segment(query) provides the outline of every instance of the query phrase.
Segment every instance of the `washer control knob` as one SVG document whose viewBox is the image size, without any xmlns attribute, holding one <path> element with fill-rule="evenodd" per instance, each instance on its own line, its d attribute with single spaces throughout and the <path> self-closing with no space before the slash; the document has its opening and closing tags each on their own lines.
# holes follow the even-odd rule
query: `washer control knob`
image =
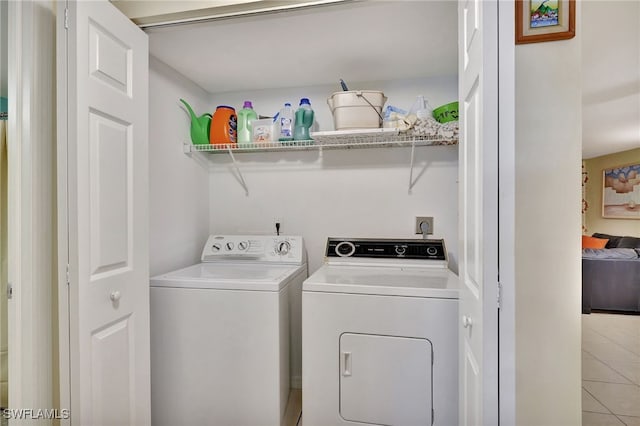
<svg viewBox="0 0 640 426">
<path fill-rule="evenodd" d="M 227 244 L 226 242 L 225 248 L 228 252 L 229 251 L 233 250 L 234 246 L 233 242 L 228 242 Z"/>
<path fill-rule="evenodd" d="M 248 242 L 244 241 L 242 241 L 238 243 L 238 249 L 243 251 L 247 250 L 249 246 Z"/>
<path fill-rule="evenodd" d="M 279 241 L 276 246 L 276 250 L 277 254 L 282 255 L 280 256 L 286 255 L 290 252 L 291 246 L 291 244 L 287 241 Z"/>
<path fill-rule="evenodd" d="M 435 247 L 428 247 L 427 250 L 427 254 L 430 255 L 436 255 L 437 253 L 437 248 Z"/>
<path fill-rule="evenodd" d="M 211 248 L 212 252 L 219 252 L 221 249 L 221 245 L 218 243 L 214 243 Z"/>
<path fill-rule="evenodd" d="M 343 257 L 348 257 L 354 254 L 356 249 L 355 245 L 351 242 L 347 241 L 343 241 L 343 242 L 338 243 L 335 248 L 335 251 L 338 256 Z"/>
<path fill-rule="evenodd" d="M 399 246 L 395 246 L 395 250 L 396 254 L 401 256 L 405 254 L 406 252 L 406 248 L 405 246 L 401 246 L 397 245 Z"/>
</svg>

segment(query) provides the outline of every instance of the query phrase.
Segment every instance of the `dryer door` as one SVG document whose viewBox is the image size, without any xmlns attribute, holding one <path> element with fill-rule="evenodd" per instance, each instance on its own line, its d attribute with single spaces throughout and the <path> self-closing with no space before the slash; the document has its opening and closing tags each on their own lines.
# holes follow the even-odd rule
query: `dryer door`
<svg viewBox="0 0 640 426">
<path fill-rule="evenodd" d="M 345 420 L 354 422 L 390 425 L 429 425 L 433 424 L 432 399 L 432 343 L 426 339 L 363 334 L 343 333 L 340 338 L 340 414 Z"/>
</svg>

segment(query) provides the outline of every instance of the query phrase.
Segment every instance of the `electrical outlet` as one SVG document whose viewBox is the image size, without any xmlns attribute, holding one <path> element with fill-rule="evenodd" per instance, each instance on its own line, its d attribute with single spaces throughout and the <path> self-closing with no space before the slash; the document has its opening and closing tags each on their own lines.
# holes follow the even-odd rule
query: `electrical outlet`
<svg viewBox="0 0 640 426">
<path fill-rule="evenodd" d="M 415 234 L 422 234 L 421 225 L 424 222 L 426 222 L 428 226 L 427 234 L 430 235 L 434 233 L 434 221 L 433 217 L 416 217 L 415 226 Z"/>
</svg>

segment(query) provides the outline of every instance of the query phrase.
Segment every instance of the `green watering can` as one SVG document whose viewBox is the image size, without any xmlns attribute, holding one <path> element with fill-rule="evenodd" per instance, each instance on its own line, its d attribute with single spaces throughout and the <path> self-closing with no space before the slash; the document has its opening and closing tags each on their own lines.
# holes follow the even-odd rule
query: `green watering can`
<svg viewBox="0 0 640 426">
<path fill-rule="evenodd" d="M 209 138 L 212 115 L 208 113 L 203 114 L 198 118 L 188 103 L 182 99 L 179 100 L 186 106 L 191 118 L 190 135 L 193 144 L 209 144 L 210 140 Z"/>
</svg>

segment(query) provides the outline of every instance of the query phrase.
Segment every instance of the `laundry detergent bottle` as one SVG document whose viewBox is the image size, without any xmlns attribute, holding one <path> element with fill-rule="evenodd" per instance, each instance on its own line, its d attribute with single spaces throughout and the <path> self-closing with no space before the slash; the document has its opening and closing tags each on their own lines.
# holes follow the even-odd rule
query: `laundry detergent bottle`
<svg viewBox="0 0 640 426">
<path fill-rule="evenodd" d="M 290 103 L 285 103 L 283 108 L 280 111 L 278 115 L 278 125 L 279 133 L 278 140 L 282 142 L 285 141 L 293 141 L 294 123 L 294 112 L 292 107 Z"/>
<path fill-rule="evenodd" d="M 311 106 L 308 98 L 301 98 L 300 105 L 295 114 L 294 140 L 298 141 L 303 140 L 309 140 L 311 139 L 309 130 L 313 124 L 314 120 L 314 112 Z"/>
<path fill-rule="evenodd" d="M 252 101 L 245 101 L 242 109 L 237 112 L 237 116 L 238 121 L 237 126 L 237 144 L 250 144 L 252 141 L 252 131 L 251 122 L 257 119 L 258 117 L 252 106 Z"/>
<path fill-rule="evenodd" d="M 237 116 L 234 108 L 229 106 L 221 105 L 216 108 L 211 121 L 210 136 L 210 144 L 214 144 L 218 145 L 225 144 L 235 144 L 237 139 Z"/>
</svg>

